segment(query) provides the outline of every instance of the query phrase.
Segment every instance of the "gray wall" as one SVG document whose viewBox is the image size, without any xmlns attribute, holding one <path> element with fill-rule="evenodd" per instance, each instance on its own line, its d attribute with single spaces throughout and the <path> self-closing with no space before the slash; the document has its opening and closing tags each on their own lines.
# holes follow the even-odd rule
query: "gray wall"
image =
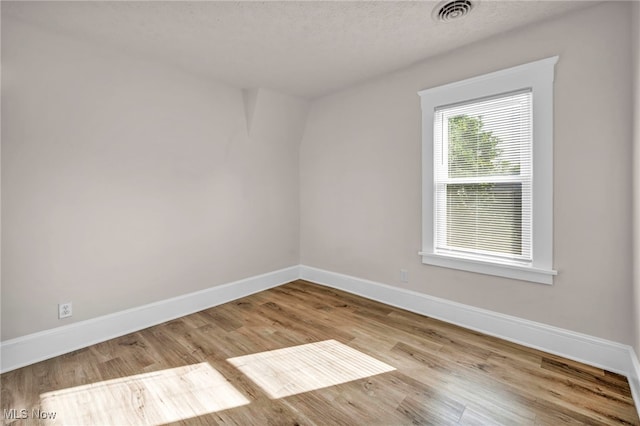
<svg viewBox="0 0 640 426">
<path fill-rule="evenodd" d="M 313 102 L 303 135 L 308 104 L 300 100 L 260 89 L 247 112 L 242 91 L 170 68 L 2 18 L 2 340 L 118 311 L 300 263 L 376 281 L 589 334 L 640 347 L 640 272 L 632 279 L 632 141 L 640 147 L 639 5 L 611 3 L 477 43 Z M 560 271 L 553 287 L 422 265 L 416 252 L 421 248 L 420 107 L 416 91 L 553 55 L 561 55 L 556 69 L 555 128 L 555 267 Z M 56 303 L 72 300 L 75 314 L 70 320 L 56 320 Z M 633 97 L 628 85 L 635 78 L 635 137 L 630 125 Z M 640 248 L 640 204 L 635 212 L 636 244 Z M 399 268 L 409 269 L 409 284 L 399 282 Z M 636 176 L 636 201 L 640 200 L 640 177 Z M 634 45 L 630 36 L 632 18 L 635 22 Z M 640 169 L 639 148 L 633 162 Z"/>
<path fill-rule="evenodd" d="M 301 147 L 301 263 L 409 289 L 435 296 L 629 344 L 633 339 L 632 311 L 631 206 L 631 115 L 630 3 L 610 3 L 586 9 L 581 12 L 470 45 L 385 77 L 313 102 Z M 561 56 L 556 67 L 555 99 L 554 192 L 554 266 L 559 272 L 554 287 L 424 265 L 417 254 L 421 247 L 421 163 L 421 126 L 417 91 L 554 55 Z M 400 268 L 409 269 L 409 284 L 400 283 Z"/>
<path fill-rule="evenodd" d="M 634 1 L 632 13 L 632 18 L 633 31 L 632 36 L 634 105 L 632 123 L 634 124 L 633 143 L 634 153 L 633 157 L 634 185 L 633 191 L 634 211 L 633 221 L 634 223 L 634 244 L 633 257 L 634 279 L 634 312 L 633 323 L 635 327 L 635 351 L 637 356 L 640 356 L 640 3 Z"/>
<path fill-rule="evenodd" d="M 2 336 L 3 340 L 161 300 L 297 264 L 299 260 L 299 225 L 298 148 L 306 114 L 306 102 L 267 91 L 256 92 L 251 129 L 248 133 L 242 91 L 202 79 L 165 66 L 121 55 L 103 48 L 41 30 L 9 19 L 2 19 Z M 61 321 L 57 319 L 57 302 L 73 301 L 74 317 Z"/>
</svg>

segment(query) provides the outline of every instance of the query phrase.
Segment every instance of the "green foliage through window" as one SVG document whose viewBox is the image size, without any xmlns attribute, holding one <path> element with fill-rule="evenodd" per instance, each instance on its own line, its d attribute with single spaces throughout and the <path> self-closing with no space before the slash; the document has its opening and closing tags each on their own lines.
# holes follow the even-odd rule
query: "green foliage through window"
<svg viewBox="0 0 640 426">
<path fill-rule="evenodd" d="M 446 192 L 447 214 L 447 244 L 452 247 L 518 255 L 522 254 L 522 184 L 511 182 L 498 183 L 480 182 L 474 183 L 447 184 Z M 485 130 L 482 118 L 460 115 L 448 119 L 448 169 L 450 178 L 460 178 L 515 175 L 519 175 L 519 166 L 501 158 L 503 152 L 500 146 L 501 140 L 490 131 Z"/>
<path fill-rule="evenodd" d="M 503 152 L 499 145 L 501 140 L 491 132 L 484 130 L 484 124 L 481 117 L 472 117 L 465 115 L 460 115 L 448 119 L 449 153 L 448 161 L 449 171 L 449 177 L 453 178 L 498 175 L 519 175 L 519 166 L 501 158 Z"/>
</svg>

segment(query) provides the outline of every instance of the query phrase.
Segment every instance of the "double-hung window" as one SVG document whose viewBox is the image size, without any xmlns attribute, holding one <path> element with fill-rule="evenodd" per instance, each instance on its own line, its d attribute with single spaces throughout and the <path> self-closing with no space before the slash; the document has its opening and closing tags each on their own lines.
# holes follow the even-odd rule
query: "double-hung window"
<svg viewBox="0 0 640 426">
<path fill-rule="evenodd" d="M 553 97 L 554 57 L 420 92 L 423 115 L 423 247 L 421 252 L 423 263 L 549 284 L 556 273 L 552 268 L 552 177 Z"/>
</svg>

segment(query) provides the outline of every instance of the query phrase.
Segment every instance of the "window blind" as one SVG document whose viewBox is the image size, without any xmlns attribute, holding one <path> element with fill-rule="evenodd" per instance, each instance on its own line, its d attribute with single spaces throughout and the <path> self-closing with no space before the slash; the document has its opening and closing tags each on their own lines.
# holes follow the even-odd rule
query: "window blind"
<svg viewBox="0 0 640 426">
<path fill-rule="evenodd" d="M 436 108 L 434 115 L 434 205 L 435 211 L 434 248 L 438 252 L 516 262 L 532 262 L 532 92 L 527 90 Z"/>
</svg>

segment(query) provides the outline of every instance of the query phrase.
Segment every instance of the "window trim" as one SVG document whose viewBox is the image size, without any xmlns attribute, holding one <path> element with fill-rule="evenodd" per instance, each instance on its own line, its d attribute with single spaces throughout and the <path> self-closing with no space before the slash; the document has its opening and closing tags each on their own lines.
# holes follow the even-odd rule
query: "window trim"
<svg viewBox="0 0 640 426">
<path fill-rule="evenodd" d="M 514 67 L 420 91 L 422 115 L 422 249 L 419 253 L 424 264 L 432 265 L 553 285 L 553 277 L 558 272 L 552 269 L 553 261 L 553 91 L 554 69 L 559 57 L 555 56 Z M 437 253 L 434 248 L 435 219 L 434 162 L 434 114 L 437 107 L 518 91 L 531 88 L 532 94 L 533 137 L 532 250 L 532 263 L 492 261 L 480 257 Z"/>
</svg>

